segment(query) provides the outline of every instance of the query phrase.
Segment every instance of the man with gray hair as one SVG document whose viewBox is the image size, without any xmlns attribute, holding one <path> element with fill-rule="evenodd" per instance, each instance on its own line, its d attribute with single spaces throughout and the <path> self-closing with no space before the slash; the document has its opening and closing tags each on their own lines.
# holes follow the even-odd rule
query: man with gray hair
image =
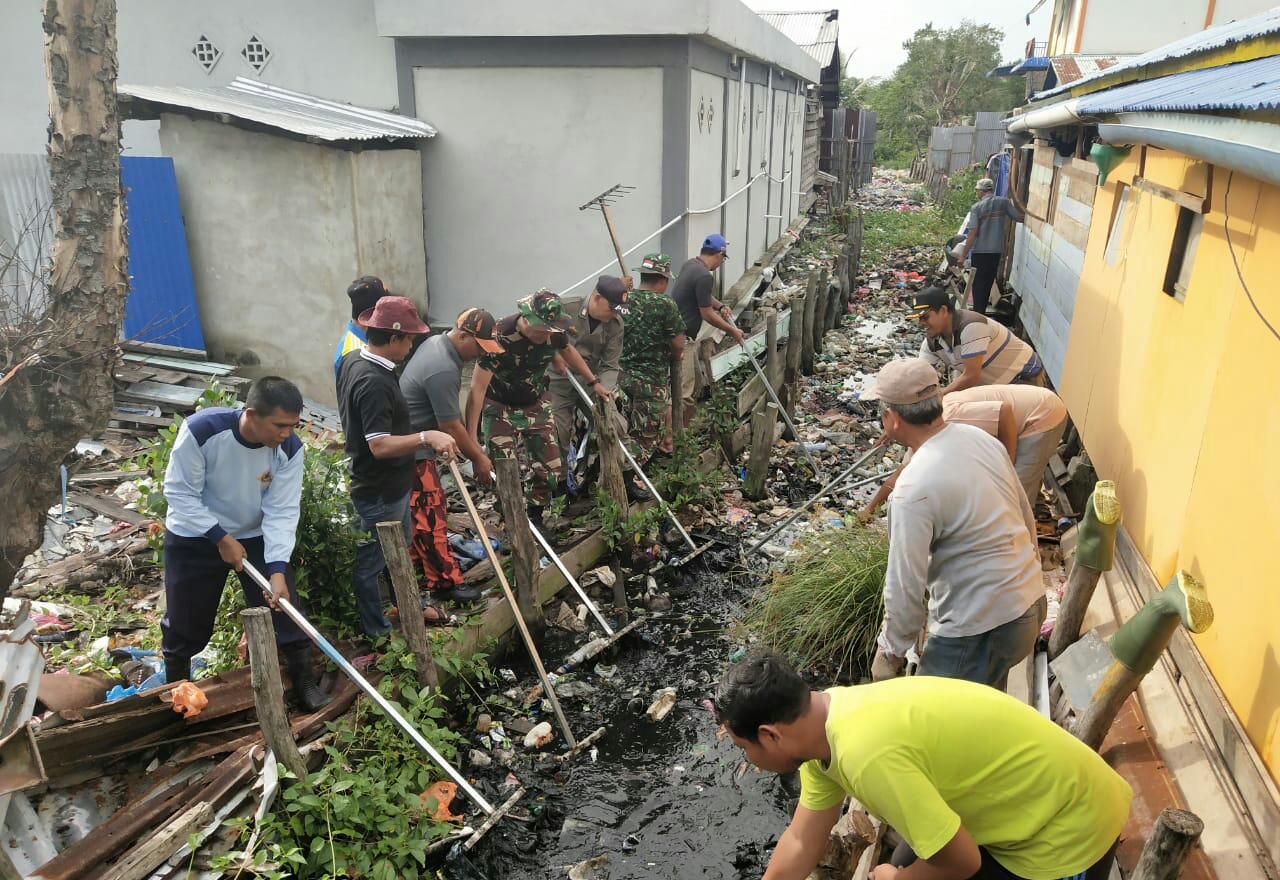
<svg viewBox="0 0 1280 880">
<path fill-rule="evenodd" d="M 890 497 L 889 524 L 890 545 L 884 592 L 885 616 L 871 677 L 877 681 L 897 675 L 928 621 L 928 637 L 920 661 L 919 674 L 964 679 L 1005 689 L 1009 670 L 1030 653 L 1047 610 L 1038 555 L 1030 537 L 1034 532 L 1034 516 L 1007 452 L 998 440 L 976 427 L 944 422 L 938 377 L 932 366 L 920 359 L 898 359 L 883 366 L 865 399 L 878 400 L 886 437 L 907 446 L 912 453 Z"/>
</svg>

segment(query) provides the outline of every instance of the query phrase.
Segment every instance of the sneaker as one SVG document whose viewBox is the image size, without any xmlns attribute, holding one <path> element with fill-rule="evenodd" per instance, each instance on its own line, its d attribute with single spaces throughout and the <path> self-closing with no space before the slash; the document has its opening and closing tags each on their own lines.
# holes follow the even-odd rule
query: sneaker
<svg viewBox="0 0 1280 880">
<path fill-rule="evenodd" d="M 465 584 L 431 591 L 429 595 L 430 600 L 449 601 L 461 604 L 465 604 L 477 601 L 481 595 L 481 590 L 477 585 Z"/>
<path fill-rule="evenodd" d="M 645 488 L 633 480 L 628 480 L 626 484 L 628 502 L 637 503 L 653 500 L 652 494 Z"/>
</svg>

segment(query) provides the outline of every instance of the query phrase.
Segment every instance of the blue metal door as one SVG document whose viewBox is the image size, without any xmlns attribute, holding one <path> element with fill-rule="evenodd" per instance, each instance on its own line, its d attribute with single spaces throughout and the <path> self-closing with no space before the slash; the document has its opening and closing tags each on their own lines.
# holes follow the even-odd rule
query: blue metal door
<svg viewBox="0 0 1280 880">
<path fill-rule="evenodd" d="M 165 157 L 121 157 L 122 182 L 127 189 L 126 196 L 130 278 L 131 287 L 126 304 L 124 335 L 126 339 L 159 343 L 201 350 L 205 349 L 172 159 Z"/>
</svg>

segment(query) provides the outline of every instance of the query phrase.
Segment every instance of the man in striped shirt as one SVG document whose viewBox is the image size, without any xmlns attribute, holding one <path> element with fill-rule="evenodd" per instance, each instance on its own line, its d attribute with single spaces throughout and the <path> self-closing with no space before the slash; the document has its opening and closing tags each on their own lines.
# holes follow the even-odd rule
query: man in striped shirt
<svg viewBox="0 0 1280 880">
<path fill-rule="evenodd" d="M 1005 384 L 1030 384 L 1043 387 L 1047 385 L 1042 364 L 1034 350 L 999 322 L 979 313 L 956 308 L 945 289 L 929 286 L 915 296 L 912 312 L 928 334 L 921 346 L 920 357 L 936 368 L 946 367 L 952 370 L 952 381 L 941 391 L 943 395 L 978 385 Z"/>
</svg>

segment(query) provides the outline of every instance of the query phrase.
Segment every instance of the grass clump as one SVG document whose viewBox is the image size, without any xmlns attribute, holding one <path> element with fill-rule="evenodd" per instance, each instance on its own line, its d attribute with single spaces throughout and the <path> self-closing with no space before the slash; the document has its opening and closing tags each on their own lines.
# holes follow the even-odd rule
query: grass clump
<svg viewBox="0 0 1280 880">
<path fill-rule="evenodd" d="M 768 645 L 801 667 L 827 666 L 836 680 L 856 681 L 868 675 L 883 617 L 883 584 L 888 554 L 888 538 L 882 531 L 857 524 L 819 535 L 791 565 L 761 588 L 748 612 L 747 623 Z"/>
</svg>

